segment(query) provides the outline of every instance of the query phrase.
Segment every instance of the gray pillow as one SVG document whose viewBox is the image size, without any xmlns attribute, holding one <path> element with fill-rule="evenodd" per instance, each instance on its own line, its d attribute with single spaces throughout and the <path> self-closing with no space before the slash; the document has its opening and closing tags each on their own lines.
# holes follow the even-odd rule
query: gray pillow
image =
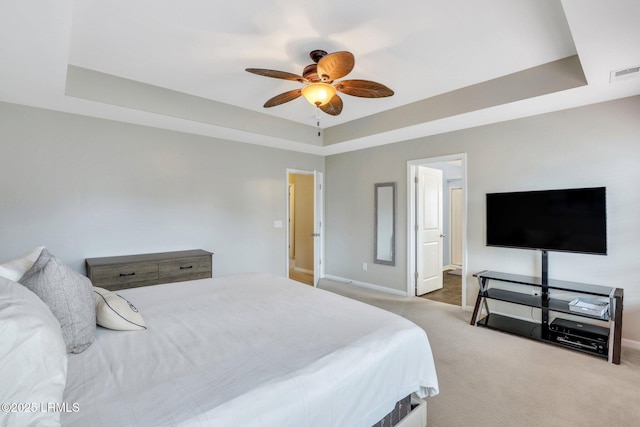
<svg viewBox="0 0 640 427">
<path fill-rule="evenodd" d="M 62 263 L 45 248 L 29 271 L 28 269 L 19 282 L 40 297 L 48 306 L 60 324 L 64 340 L 69 353 L 81 353 L 95 340 L 96 321 L 95 304 L 90 280 Z"/>
</svg>

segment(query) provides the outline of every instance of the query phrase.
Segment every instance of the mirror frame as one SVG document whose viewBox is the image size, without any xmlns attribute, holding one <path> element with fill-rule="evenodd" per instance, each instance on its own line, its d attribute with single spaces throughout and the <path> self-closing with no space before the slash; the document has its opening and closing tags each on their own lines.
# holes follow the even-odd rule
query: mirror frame
<svg viewBox="0 0 640 427">
<path fill-rule="evenodd" d="M 394 266 L 395 266 L 396 254 L 396 182 L 388 182 L 384 183 L 378 183 L 374 184 L 374 195 L 375 193 L 374 202 L 374 256 L 373 263 Z M 392 217 L 391 242 L 391 260 L 385 259 L 380 259 L 378 256 L 378 236 L 379 212 L 382 210 L 380 205 L 381 201 L 379 195 L 380 189 L 390 187 L 392 190 L 392 199 L 391 203 Z M 390 207 L 386 207 L 387 211 Z"/>
</svg>

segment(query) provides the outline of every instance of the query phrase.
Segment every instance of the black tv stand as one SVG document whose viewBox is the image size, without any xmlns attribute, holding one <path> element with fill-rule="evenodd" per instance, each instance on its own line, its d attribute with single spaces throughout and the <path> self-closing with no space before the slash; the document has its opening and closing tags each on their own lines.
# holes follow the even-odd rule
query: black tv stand
<svg viewBox="0 0 640 427">
<path fill-rule="evenodd" d="M 549 339 L 549 331 L 548 327 L 549 323 L 549 314 L 548 310 L 549 304 L 549 289 L 548 285 L 549 281 L 548 276 L 548 250 L 541 250 L 541 299 L 542 305 L 541 320 L 542 324 L 541 333 L 543 339 Z"/>
<path fill-rule="evenodd" d="M 605 358 L 611 363 L 620 364 L 623 299 L 624 289 L 548 279 L 547 269 L 543 267 L 543 277 L 535 277 L 488 271 L 484 271 L 474 274 L 478 281 L 480 289 L 471 320 L 471 324 L 561 346 Z M 607 348 L 605 353 L 583 346 L 579 346 L 554 338 L 550 332 L 549 323 L 549 313 L 566 314 L 608 323 L 609 329 Z M 567 299 L 552 297 L 555 292 L 572 295 L 579 296 L 605 298 L 609 298 L 609 314 L 604 318 L 571 311 Z M 529 320 L 524 320 L 506 315 L 490 312 L 487 300 L 494 300 L 541 309 L 541 323 Z M 539 296 L 529 293 L 490 287 L 490 281 L 503 282 L 513 284 L 540 288 Z M 543 252 L 543 266 L 547 254 Z M 486 316 L 482 317 L 482 310 L 486 311 Z"/>
</svg>

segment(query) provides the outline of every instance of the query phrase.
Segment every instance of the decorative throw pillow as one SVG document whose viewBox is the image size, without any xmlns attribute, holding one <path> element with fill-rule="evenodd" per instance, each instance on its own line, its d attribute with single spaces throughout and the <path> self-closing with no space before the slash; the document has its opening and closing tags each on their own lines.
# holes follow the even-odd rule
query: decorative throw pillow
<svg viewBox="0 0 640 427">
<path fill-rule="evenodd" d="M 0 277 L 4 277 L 13 281 L 19 281 L 25 273 L 27 271 L 32 267 L 44 248 L 44 246 L 40 246 L 35 248 L 31 251 L 17 258 L 0 265 Z"/>
<path fill-rule="evenodd" d="M 92 285 L 89 279 L 62 263 L 45 248 L 40 255 L 30 270 L 25 273 L 20 282 L 41 298 L 49 307 L 54 316 L 59 321 L 68 352 L 75 353 L 81 353 L 94 341 L 96 324 L 95 317 L 95 305 L 92 293 Z"/>
<path fill-rule="evenodd" d="M 142 316 L 134 305 L 119 295 L 102 288 L 97 287 L 93 287 L 93 289 L 96 305 L 96 318 L 97 324 L 103 327 L 115 330 L 129 331 L 146 329 L 146 325 Z"/>
<path fill-rule="evenodd" d="M 4 278 L 0 279 L 0 403 L 27 403 L 36 406 L 28 411 L 0 411 L 0 426 L 49 426 L 60 425 L 60 412 L 43 410 L 47 405 L 62 403 L 66 381 L 67 365 L 66 345 L 63 339 L 59 323 L 45 303 L 36 295 L 24 286 Z"/>
</svg>

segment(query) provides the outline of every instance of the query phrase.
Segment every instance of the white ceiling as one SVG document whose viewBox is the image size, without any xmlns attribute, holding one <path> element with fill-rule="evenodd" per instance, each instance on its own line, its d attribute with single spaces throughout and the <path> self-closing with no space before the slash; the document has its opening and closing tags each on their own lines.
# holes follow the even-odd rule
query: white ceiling
<svg viewBox="0 0 640 427">
<path fill-rule="evenodd" d="M 289 0 L 250 0 L 231 2 L 204 0 L 134 0 L 124 1 L 90 0 L 28 1 L 0 0 L 0 100 L 50 109 L 325 155 L 639 94 L 640 77 L 609 84 L 609 72 L 640 65 L 640 0 L 486 0 L 481 2 L 470 0 L 362 0 L 309 2 Z M 310 50 L 351 51 L 356 57 L 355 69 L 345 78 L 368 79 L 383 83 L 395 91 L 393 98 L 363 99 L 343 95 L 344 111 L 337 117 L 319 114 L 323 137 L 317 140 L 316 109 L 302 98 L 265 110 L 262 103 L 275 95 L 301 86 L 297 83 L 245 73 L 244 68 L 268 68 L 300 74 L 308 63 Z M 452 109 L 449 116 L 428 117 L 424 108 L 440 108 L 447 98 L 437 96 L 474 85 L 481 90 L 483 83 L 577 55 L 587 82 L 538 96 L 522 95 L 503 103 L 490 102 L 471 111 Z M 124 81 L 129 79 L 126 94 L 96 94 L 96 87 Z M 361 124 L 375 122 L 380 127 L 368 133 L 351 132 Z M 218 113 L 224 109 L 247 126 L 242 127 Z M 419 117 L 401 124 L 394 117 L 413 113 Z M 138 99 L 133 85 L 145 90 L 146 100 Z M 171 103 L 184 103 L 182 111 L 167 109 Z M 71 71 L 93 70 L 102 74 L 83 75 Z M 80 84 L 78 75 L 93 79 L 91 84 Z M 207 118 L 207 111 L 216 111 L 216 117 Z M 167 108 L 155 107 L 165 102 Z"/>
</svg>

